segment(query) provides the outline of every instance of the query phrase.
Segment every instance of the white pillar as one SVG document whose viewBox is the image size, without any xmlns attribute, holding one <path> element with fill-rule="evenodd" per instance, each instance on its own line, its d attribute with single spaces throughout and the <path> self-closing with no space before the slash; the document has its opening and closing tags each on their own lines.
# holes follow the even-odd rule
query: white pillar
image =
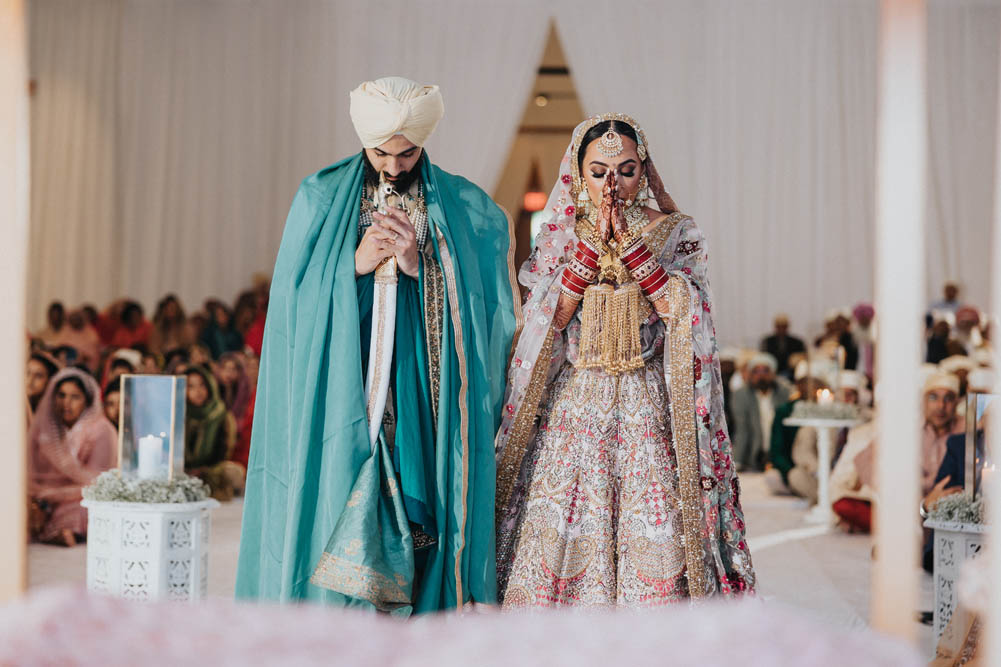
<svg viewBox="0 0 1001 667">
<path fill-rule="evenodd" d="M 26 494 L 24 361 L 25 345 L 25 268 L 27 251 L 29 159 L 27 53 L 25 3 L 21 0 L 0 0 L 0 203 L 0 231 L 5 252 L 0 265 L 0 298 L 3 304 L 0 319 L 0 434 L 0 460 L 4 461 L 0 469 L 0 603 L 24 591 L 26 579 Z"/>
<path fill-rule="evenodd" d="M 918 365 L 922 358 L 920 327 L 922 319 L 924 287 L 927 134 L 926 85 L 926 8 L 924 0 L 882 0 L 880 27 L 877 147 L 876 311 L 880 316 L 877 377 L 879 383 L 877 480 L 879 496 L 875 516 L 876 557 L 873 568 L 872 626 L 877 630 L 914 642 L 918 586 L 919 422 Z"/>
<path fill-rule="evenodd" d="M 987 516 L 991 522 L 986 551 L 983 557 L 989 559 L 988 571 L 993 573 L 989 614 L 981 634 L 987 644 L 978 649 L 987 656 L 984 665 L 1001 665 L 1001 574 L 1001 498 L 1001 481 L 995 477 L 992 486 L 985 494 Z M 994 353 L 994 369 L 1001 369 L 1001 331 L 997 331 L 1001 315 L 1001 100 L 999 100 L 996 144 L 992 268 L 991 302 L 992 342 Z M 1001 451 L 1001 428 L 996 424 L 991 424 L 989 446 L 992 453 L 992 460 L 996 462 Z"/>
</svg>

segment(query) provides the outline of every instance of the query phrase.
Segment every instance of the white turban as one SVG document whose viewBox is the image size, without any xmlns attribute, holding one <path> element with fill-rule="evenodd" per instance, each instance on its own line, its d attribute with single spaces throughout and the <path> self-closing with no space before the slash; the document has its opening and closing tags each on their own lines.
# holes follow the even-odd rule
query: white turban
<svg viewBox="0 0 1001 667">
<path fill-rule="evenodd" d="M 768 367 L 772 373 L 777 372 L 777 362 L 774 356 L 770 354 L 761 352 L 754 355 L 748 362 L 747 369 L 752 370 L 758 367 L 763 366 Z"/>
<path fill-rule="evenodd" d="M 422 146 L 434 131 L 444 112 L 443 100 L 438 86 L 424 86 L 403 77 L 386 77 L 363 83 L 350 93 L 350 115 L 356 132 L 365 148 L 373 148 L 381 145 L 400 133 L 409 141 L 418 146 Z"/>
</svg>

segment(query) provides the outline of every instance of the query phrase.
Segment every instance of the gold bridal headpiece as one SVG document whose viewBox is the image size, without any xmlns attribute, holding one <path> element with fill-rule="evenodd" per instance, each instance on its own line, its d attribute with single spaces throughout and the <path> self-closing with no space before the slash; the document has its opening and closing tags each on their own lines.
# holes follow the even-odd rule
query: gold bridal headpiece
<svg viewBox="0 0 1001 667">
<path fill-rule="evenodd" d="M 581 123 L 576 129 L 572 137 L 570 156 L 571 157 L 572 195 L 574 199 L 580 199 L 583 188 L 577 158 L 583 137 L 597 124 L 607 121 L 617 121 L 626 123 L 634 129 L 638 139 L 637 152 L 641 161 L 646 161 L 648 154 L 648 146 L 644 131 L 636 121 L 627 115 L 619 113 L 607 113 L 594 116 Z M 623 151 L 622 135 L 610 128 L 598 141 L 598 149 L 601 154 L 607 157 L 615 157 Z"/>
</svg>

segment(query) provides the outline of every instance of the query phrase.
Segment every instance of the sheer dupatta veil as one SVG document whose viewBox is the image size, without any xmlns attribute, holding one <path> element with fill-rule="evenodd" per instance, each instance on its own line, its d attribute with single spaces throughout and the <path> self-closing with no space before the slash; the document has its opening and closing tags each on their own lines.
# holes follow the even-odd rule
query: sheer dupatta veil
<svg viewBox="0 0 1001 667">
<path fill-rule="evenodd" d="M 552 323 L 560 293 L 561 277 L 577 243 L 578 198 L 583 187 L 575 162 L 581 140 L 590 128 L 606 119 L 630 123 L 648 154 L 644 161 L 652 203 L 669 217 L 674 226 L 659 259 L 670 275 L 669 310 L 664 368 L 673 428 L 672 445 L 678 461 L 688 584 L 692 598 L 752 592 L 756 583 L 744 534 L 744 522 L 739 500 L 739 490 L 723 408 L 723 394 L 714 326 L 705 239 L 693 219 L 678 212 L 656 169 L 641 128 L 633 120 L 619 113 L 590 118 L 577 126 L 561 163 L 559 176 L 547 203 L 548 216 L 537 237 L 534 251 L 519 270 L 519 282 L 531 291 L 524 307 L 524 328 L 511 359 L 501 425 L 495 440 L 498 479 L 496 504 L 497 562 L 500 593 L 503 597 L 514 552 L 519 520 L 526 501 L 529 470 L 541 406 L 548 400 L 547 389 L 567 361 L 565 332 L 554 331 Z"/>
</svg>

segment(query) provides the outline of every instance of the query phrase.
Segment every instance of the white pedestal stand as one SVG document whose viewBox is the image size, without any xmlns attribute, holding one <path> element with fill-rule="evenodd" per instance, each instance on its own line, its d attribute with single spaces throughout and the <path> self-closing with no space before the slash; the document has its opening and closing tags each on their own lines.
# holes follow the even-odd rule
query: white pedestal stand
<svg viewBox="0 0 1001 667">
<path fill-rule="evenodd" d="M 979 556 L 990 526 L 982 524 L 969 524 L 928 519 L 924 522 L 924 526 L 934 530 L 934 579 L 935 593 L 933 613 L 934 617 L 933 626 L 937 643 L 941 639 L 947 648 L 957 653 L 965 639 L 957 630 L 967 627 L 967 623 L 960 622 L 949 625 L 953 617 L 957 609 L 958 593 L 957 589 L 961 566 L 966 561 Z"/>
<path fill-rule="evenodd" d="M 220 506 L 216 500 L 208 499 L 191 503 L 138 503 L 83 501 L 82 505 L 88 509 L 87 574 L 88 590 L 135 600 L 162 600 L 197 601 L 205 598 L 207 593 L 208 553 L 210 525 L 210 510 Z"/>
<path fill-rule="evenodd" d="M 808 513 L 805 520 L 809 523 L 829 526 L 834 524 L 836 519 L 830 497 L 830 480 L 833 443 L 832 432 L 842 428 L 849 428 L 858 424 L 859 420 L 842 419 L 799 418 L 792 417 L 784 419 L 783 424 L 788 426 L 809 427 L 815 428 L 817 432 L 818 470 L 818 502 Z"/>
</svg>

